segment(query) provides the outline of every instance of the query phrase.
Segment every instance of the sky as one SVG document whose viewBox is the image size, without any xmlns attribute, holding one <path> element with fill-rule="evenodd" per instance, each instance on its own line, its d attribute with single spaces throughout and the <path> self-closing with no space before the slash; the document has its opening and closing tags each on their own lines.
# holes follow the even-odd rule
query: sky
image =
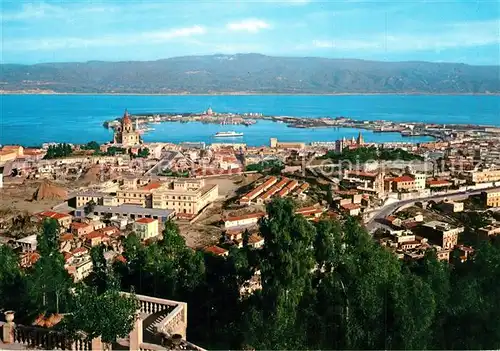
<svg viewBox="0 0 500 351">
<path fill-rule="evenodd" d="M 389 61 L 407 61 L 458 62 L 481 65 L 500 65 L 500 0 L 450 0 L 446 1 L 404 0 L 385 1 L 365 0 L 251 0 L 155 0 L 151 1 L 123 0 L 78 0 L 54 1 L 1 0 L 1 23 L 0 34 L 2 41 L 1 62 L 30 64 L 48 62 L 153 60 L 178 56 L 216 54 L 257 53 L 276 56 L 311 56 L 333 58 L 353 58 Z"/>
</svg>

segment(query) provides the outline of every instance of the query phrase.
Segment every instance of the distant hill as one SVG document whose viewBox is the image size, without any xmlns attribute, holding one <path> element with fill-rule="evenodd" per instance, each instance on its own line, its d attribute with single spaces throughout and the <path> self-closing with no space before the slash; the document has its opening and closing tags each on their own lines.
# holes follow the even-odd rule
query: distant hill
<svg viewBox="0 0 500 351">
<path fill-rule="evenodd" d="M 234 55 L 188 56 L 152 61 L 108 62 L 94 61 L 82 63 L 52 63 L 29 65 L 1 64 L 0 91 L 31 91 L 40 89 L 62 93 L 229 93 L 309 93 L 313 94 L 362 93 L 500 93 L 500 66 L 476 66 L 454 63 L 406 62 L 383 62 L 348 59 L 334 59 L 307 57 L 273 57 L 257 54 L 238 54 Z"/>
</svg>

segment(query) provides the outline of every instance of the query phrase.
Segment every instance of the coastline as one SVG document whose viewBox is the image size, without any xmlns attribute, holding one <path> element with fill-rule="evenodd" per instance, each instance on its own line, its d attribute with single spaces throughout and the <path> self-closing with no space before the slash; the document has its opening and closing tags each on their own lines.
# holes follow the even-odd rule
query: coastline
<svg viewBox="0 0 500 351">
<path fill-rule="evenodd" d="M 500 92 L 490 93 L 439 93 L 417 92 L 383 92 L 361 93 L 350 92 L 340 93 L 272 93 L 250 92 L 228 92 L 206 93 L 130 93 L 114 93 L 110 92 L 100 93 L 98 92 L 92 93 L 41 91 L 0 91 L 0 95 L 59 95 L 92 96 L 96 95 L 109 96 L 500 96 Z"/>
</svg>

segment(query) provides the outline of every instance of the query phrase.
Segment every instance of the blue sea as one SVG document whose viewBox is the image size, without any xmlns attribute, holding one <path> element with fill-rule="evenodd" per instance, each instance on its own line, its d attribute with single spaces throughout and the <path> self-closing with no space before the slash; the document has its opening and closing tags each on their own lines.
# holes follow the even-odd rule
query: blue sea
<svg viewBox="0 0 500 351">
<path fill-rule="evenodd" d="M 48 142 L 84 143 L 89 141 L 106 142 L 112 140 L 112 132 L 101 125 L 104 121 L 121 116 L 126 107 L 131 114 L 171 112 L 201 112 L 210 107 L 217 112 L 233 112 L 240 113 L 251 112 L 272 115 L 307 117 L 331 117 L 344 116 L 362 120 L 384 120 L 412 122 L 476 124 L 500 126 L 500 96 L 448 96 L 376 95 L 314 96 L 300 95 L 226 96 L 191 96 L 65 95 L 1 95 L 0 144 L 18 144 L 33 146 Z M 229 142 L 243 142 L 254 146 L 267 145 L 271 136 L 283 141 L 332 141 L 345 137 L 357 136 L 359 130 L 342 128 L 338 129 L 328 128 L 306 129 L 289 128 L 285 125 L 267 121 L 259 121 L 253 126 L 229 126 L 194 123 L 166 123 L 151 125 L 155 130 L 143 135 L 146 142 L 163 142 L 202 141 L 208 143 L 224 141 Z M 365 140 L 371 142 L 404 141 L 420 142 L 430 140 L 426 137 L 414 138 L 405 138 L 396 133 L 375 133 L 363 131 Z M 244 137 L 232 139 L 214 139 L 215 132 L 231 130 L 245 133 Z"/>
</svg>

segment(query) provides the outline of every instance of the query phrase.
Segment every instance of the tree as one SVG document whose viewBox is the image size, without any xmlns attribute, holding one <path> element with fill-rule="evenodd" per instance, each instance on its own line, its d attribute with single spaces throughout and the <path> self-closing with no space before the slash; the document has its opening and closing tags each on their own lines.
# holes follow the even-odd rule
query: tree
<svg viewBox="0 0 500 351">
<path fill-rule="evenodd" d="M 28 287 L 31 300 L 36 304 L 38 311 L 42 312 L 47 311 L 57 312 L 58 313 L 67 309 L 69 298 L 69 290 L 72 285 L 72 281 L 64 266 L 64 260 L 62 255 L 59 251 L 58 242 L 59 227 L 57 222 L 53 219 L 46 219 L 43 223 L 43 229 L 37 237 L 37 246 L 40 253 L 40 258 L 35 264 L 32 272 L 28 277 Z"/>
<path fill-rule="evenodd" d="M 147 158 L 150 154 L 150 150 L 147 148 L 143 148 L 139 149 L 139 150 L 137 154 L 137 157 L 143 158 Z"/>
<path fill-rule="evenodd" d="M 246 343 L 256 348 L 281 349 L 304 348 L 304 331 L 299 328 L 300 321 L 297 311 L 311 283 L 311 272 L 314 266 L 314 259 L 313 242 L 315 234 L 314 228 L 303 216 L 295 215 L 293 203 L 289 200 L 278 199 L 270 203 L 267 207 L 268 218 L 263 219 L 260 226 L 260 230 L 265 242 L 262 252 L 261 263 L 262 294 L 260 296 L 260 304 L 261 312 L 256 309 L 252 313 L 247 325 L 250 329 L 251 333 L 247 335 Z M 266 332 L 260 328 L 272 331 L 265 339 L 258 337 Z"/>
<path fill-rule="evenodd" d="M 0 310 L 10 310 L 15 309 L 17 313 L 24 314 L 29 311 L 30 306 L 26 300 L 26 280 L 20 269 L 17 256 L 11 248 L 5 245 L 0 245 Z"/>
<path fill-rule="evenodd" d="M 48 147 L 46 155 L 45 154 L 44 159 L 50 159 L 66 157 L 71 155 L 72 153 L 72 149 L 71 145 L 63 143 L 62 144 L 52 145 Z"/>
<path fill-rule="evenodd" d="M 84 207 L 84 212 L 86 216 L 93 213 L 96 205 L 97 205 L 94 200 L 90 200 Z"/>
<path fill-rule="evenodd" d="M 100 149 L 100 145 L 95 141 L 91 141 L 82 147 L 82 149 L 89 150 L 99 151 Z"/>
<path fill-rule="evenodd" d="M 73 305 L 72 313 L 64 318 L 64 329 L 70 333 L 74 334 L 79 331 L 86 332 L 88 340 L 101 336 L 103 343 L 113 343 L 119 338 L 126 337 L 133 329 L 139 307 L 138 299 L 133 295 L 125 296 L 115 289 L 107 290 L 101 294 L 94 288 L 80 286 L 76 291 L 73 297 Z"/>
<path fill-rule="evenodd" d="M 164 229 L 162 232 L 162 239 L 159 244 L 165 249 L 167 253 L 175 254 L 186 248 L 184 238 L 180 234 L 179 228 L 176 223 L 169 219 L 164 225 Z"/>
<path fill-rule="evenodd" d="M 115 282 L 109 269 L 108 265 L 104 256 L 104 245 L 102 244 L 98 246 L 92 247 L 90 253 L 92 261 L 93 267 L 92 271 L 86 280 L 90 285 L 96 288 L 97 293 L 101 294 L 105 291 L 109 289 Z"/>
</svg>

